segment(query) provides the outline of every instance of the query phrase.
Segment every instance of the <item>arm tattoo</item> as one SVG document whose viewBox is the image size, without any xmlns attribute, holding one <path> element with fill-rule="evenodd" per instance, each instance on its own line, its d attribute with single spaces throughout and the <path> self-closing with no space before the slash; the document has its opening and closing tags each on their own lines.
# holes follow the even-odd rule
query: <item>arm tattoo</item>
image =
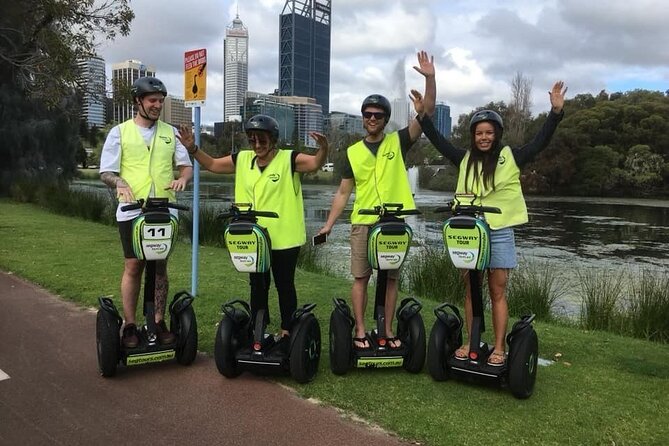
<svg viewBox="0 0 669 446">
<path fill-rule="evenodd" d="M 119 186 L 123 187 L 127 187 L 127 183 L 119 176 L 114 172 L 102 172 L 100 176 L 101 181 L 109 187 L 111 188 L 115 188 Z"/>
</svg>

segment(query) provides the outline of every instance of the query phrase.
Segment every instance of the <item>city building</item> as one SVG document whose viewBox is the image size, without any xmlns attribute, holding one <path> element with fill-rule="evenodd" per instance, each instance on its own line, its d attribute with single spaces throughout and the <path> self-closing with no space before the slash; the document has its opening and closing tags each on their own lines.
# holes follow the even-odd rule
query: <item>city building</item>
<svg viewBox="0 0 669 446">
<path fill-rule="evenodd" d="M 249 41 L 247 29 L 237 15 L 230 26 L 226 27 L 226 37 L 224 41 L 224 121 L 236 120 L 242 112 L 240 111 L 244 104 L 245 93 L 248 91 L 248 49 Z"/>
<path fill-rule="evenodd" d="M 161 114 L 160 119 L 165 122 L 177 127 L 182 124 L 189 125 L 193 125 L 192 114 L 192 108 L 185 107 L 185 99 L 168 95 L 165 100 Z"/>
<path fill-rule="evenodd" d="M 411 115 L 408 100 L 399 98 L 391 101 L 391 114 L 390 119 L 388 125 L 388 131 L 392 131 L 401 129 L 405 127 L 409 124 L 410 118 L 414 118 Z"/>
<path fill-rule="evenodd" d="M 338 132 L 340 133 L 364 135 L 365 131 L 363 125 L 363 121 L 361 116 L 340 112 L 332 111 L 327 119 L 326 127 L 329 135 L 333 135 Z"/>
<path fill-rule="evenodd" d="M 316 141 L 308 135 L 312 131 L 324 133 L 324 114 L 321 104 L 316 103 L 316 100 L 310 97 L 290 96 L 279 96 L 278 99 L 293 106 L 295 111 L 295 136 L 292 141 L 308 148 L 314 148 L 318 147 Z"/>
<path fill-rule="evenodd" d="M 281 100 L 280 96 L 251 92 L 247 92 L 243 114 L 243 122 L 245 122 L 253 116 L 257 114 L 263 114 L 271 116 L 277 120 L 280 132 L 279 139 L 285 143 L 293 143 L 296 124 L 295 117 L 295 107 Z"/>
<path fill-rule="evenodd" d="M 129 60 L 112 65 L 112 82 L 113 104 L 113 122 L 120 123 L 126 121 L 134 116 L 134 112 L 130 94 L 130 89 L 134 81 L 141 77 L 148 76 L 155 76 L 156 74 L 154 67 L 144 65 L 141 61 L 133 60 Z"/>
<path fill-rule="evenodd" d="M 435 105 L 435 112 L 433 117 L 433 121 L 436 129 L 446 138 L 450 138 L 451 134 L 452 124 L 452 119 L 450 115 L 450 107 L 442 102 L 440 102 Z"/>
<path fill-rule="evenodd" d="M 105 105 L 106 93 L 105 89 L 106 83 L 105 60 L 97 56 L 78 61 L 79 79 L 82 96 L 81 118 L 86 121 L 89 128 L 93 127 L 102 128 L 105 124 Z"/>
<path fill-rule="evenodd" d="M 327 116 L 329 112 L 330 84 L 331 0 L 286 0 L 283 10 L 280 16 L 279 43 L 279 95 L 284 96 L 294 96 L 315 98 L 317 104 L 321 105 L 323 114 Z"/>
</svg>

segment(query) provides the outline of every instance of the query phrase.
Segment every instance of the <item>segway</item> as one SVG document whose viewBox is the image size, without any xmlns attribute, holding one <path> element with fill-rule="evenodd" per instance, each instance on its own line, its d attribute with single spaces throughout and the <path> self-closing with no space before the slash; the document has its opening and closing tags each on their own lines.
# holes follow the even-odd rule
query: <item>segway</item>
<svg viewBox="0 0 669 446">
<path fill-rule="evenodd" d="M 262 374 L 288 374 L 299 383 L 305 383 L 311 381 L 317 373 L 321 350 L 321 335 L 318 321 L 312 312 L 316 304 L 306 304 L 293 313 L 290 325 L 290 336 L 278 339 L 266 332 L 268 321 L 268 315 L 264 309 L 259 310 L 252 321 L 250 305 L 242 299 L 234 299 L 222 305 L 223 316 L 219 324 L 216 336 L 214 353 L 216 365 L 220 373 L 227 378 L 235 378 L 244 371 Z M 243 273 L 264 273 L 270 270 L 271 262 L 271 241 L 268 231 L 257 223 L 257 217 L 279 218 L 275 212 L 251 210 L 251 204 L 233 203 L 228 212 L 218 216 L 229 221 L 224 232 L 224 240 L 233 264 L 236 270 Z"/>
<path fill-rule="evenodd" d="M 333 373 L 343 376 L 351 367 L 362 368 L 380 368 L 401 367 L 412 373 L 420 372 L 425 361 L 425 328 L 420 312 L 422 305 L 417 299 L 411 297 L 403 299 L 396 313 L 397 324 L 396 335 L 401 342 L 400 348 L 391 348 L 385 333 L 385 298 L 387 285 L 388 271 L 399 269 L 407 256 L 413 233 L 410 227 L 400 216 L 420 214 L 419 210 L 404 210 L 402 204 L 385 204 L 372 209 L 361 209 L 358 213 L 368 215 L 379 215 L 379 220 L 370 229 L 368 235 L 368 257 L 371 267 L 377 270 L 375 297 L 375 312 L 376 328 L 366 333 L 366 338 L 371 348 L 363 349 L 355 348 L 352 335 L 355 322 L 350 309 L 344 299 L 338 298 L 333 299 L 334 309 L 331 314 L 329 332 L 330 367 Z"/>
<path fill-rule="evenodd" d="M 455 357 L 455 352 L 463 342 L 463 320 L 457 307 L 445 302 L 434 309 L 436 319 L 429 337 L 427 356 L 427 362 L 430 375 L 439 382 L 454 377 L 470 381 L 487 383 L 493 385 L 508 387 L 514 396 L 521 399 L 528 398 L 532 394 L 536 378 L 538 355 L 538 337 L 532 325 L 535 314 L 522 316 L 514 325 L 506 337 L 509 352 L 505 365 L 493 366 L 487 363 L 488 358 L 493 351 L 493 347 L 481 341 L 481 335 L 485 330 L 481 282 L 481 273 L 487 269 L 490 259 L 490 230 L 483 217 L 483 213 L 502 213 L 498 208 L 474 205 L 474 199 L 468 204 L 464 204 L 460 201 L 465 196 L 458 196 L 445 207 L 436 208 L 436 212 L 452 211 L 452 217 L 446 220 L 443 226 L 443 239 L 451 260 L 456 268 L 469 270 L 469 276 L 473 316 L 468 358 L 460 359 Z"/>
<path fill-rule="evenodd" d="M 110 297 L 99 297 L 100 308 L 97 313 L 96 332 L 97 355 L 99 370 L 103 377 L 114 377 L 119 363 L 129 366 L 139 365 L 176 359 L 179 364 L 190 365 L 196 357 L 198 340 L 196 317 L 191 304 L 194 298 L 189 292 L 182 291 L 175 294 L 169 306 L 170 320 L 170 331 L 176 335 L 175 341 L 170 344 L 162 345 L 158 343 L 154 304 L 155 290 L 156 262 L 168 258 L 173 248 L 178 232 L 178 219 L 170 213 L 169 209 L 188 210 L 186 206 L 168 202 L 168 198 L 149 198 L 121 207 L 123 211 L 141 209 L 142 213 L 133 221 L 133 248 L 138 259 L 146 261 L 143 310 L 146 324 L 138 330 L 139 344 L 134 348 L 126 348 L 121 341 L 120 331 L 123 320 Z"/>
</svg>

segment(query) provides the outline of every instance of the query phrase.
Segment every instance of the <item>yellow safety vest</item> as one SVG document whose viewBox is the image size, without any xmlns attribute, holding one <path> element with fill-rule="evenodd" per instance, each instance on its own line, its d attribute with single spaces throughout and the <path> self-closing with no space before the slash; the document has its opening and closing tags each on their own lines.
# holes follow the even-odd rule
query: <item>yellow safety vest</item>
<svg viewBox="0 0 669 446">
<path fill-rule="evenodd" d="M 292 150 L 278 150 L 275 156 L 262 172 L 256 162 L 252 162 L 256 154 L 251 150 L 243 150 L 237 155 L 235 171 L 235 202 L 240 203 L 251 203 L 254 210 L 276 212 L 280 218 L 258 217 L 258 224 L 266 228 L 270 235 L 273 250 L 286 249 L 303 245 L 306 241 L 306 234 L 301 183 L 299 174 L 291 172 L 291 164 Z"/>
<path fill-rule="evenodd" d="M 174 155 L 176 148 L 175 134 L 172 126 L 161 121 L 156 121 L 156 130 L 149 146 L 148 147 L 135 123 L 131 119 L 120 124 L 121 150 L 121 165 L 119 175 L 127 182 L 136 198 L 147 199 L 153 189 L 153 197 L 169 198 L 170 202 L 177 200 L 174 190 L 165 190 L 174 179 L 173 166 Z"/>
<path fill-rule="evenodd" d="M 474 176 L 472 171 L 469 175 L 469 184 L 465 187 L 466 170 L 470 152 L 467 153 L 461 162 L 456 190 L 456 194 L 474 194 L 477 198 L 474 204 L 496 207 L 501 210 L 502 214 L 485 213 L 485 218 L 491 229 L 495 230 L 518 225 L 528 222 L 527 210 L 520 183 L 520 171 L 516 163 L 510 148 L 506 146 L 500 152 L 494 178 L 494 190 L 483 185 L 482 167 L 480 163 L 473 167 L 479 169 L 478 181 L 474 184 Z"/>
<path fill-rule="evenodd" d="M 355 182 L 355 198 L 351 220 L 352 224 L 362 224 L 371 225 L 377 221 L 379 217 L 372 215 L 358 215 L 358 209 L 371 209 L 386 203 L 402 203 L 405 210 L 415 209 L 415 206 L 401 150 L 398 131 L 385 135 L 375 157 L 362 140 L 354 144 L 347 149 L 347 155 L 353 171 Z"/>
</svg>

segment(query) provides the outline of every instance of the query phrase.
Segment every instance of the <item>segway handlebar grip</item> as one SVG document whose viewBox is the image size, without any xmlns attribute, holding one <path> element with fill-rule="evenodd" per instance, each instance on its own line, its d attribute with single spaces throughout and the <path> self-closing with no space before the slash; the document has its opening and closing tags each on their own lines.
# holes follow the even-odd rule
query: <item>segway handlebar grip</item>
<svg viewBox="0 0 669 446">
<path fill-rule="evenodd" d="M 167 206 L 168 208 L 180 210 L 187 211 L 190 209 L 188 206 L 182 204 L 176 203 L 167 203 Z"/>
<path fill-rule="evenodd" d="M 144 203 L 144 202 L 143 198 L 137 201 L 137 202 L 125 205 L 121 207 L 121 210 L 125 212 L 126 211 L 141 209 Z"/>
</svg>

